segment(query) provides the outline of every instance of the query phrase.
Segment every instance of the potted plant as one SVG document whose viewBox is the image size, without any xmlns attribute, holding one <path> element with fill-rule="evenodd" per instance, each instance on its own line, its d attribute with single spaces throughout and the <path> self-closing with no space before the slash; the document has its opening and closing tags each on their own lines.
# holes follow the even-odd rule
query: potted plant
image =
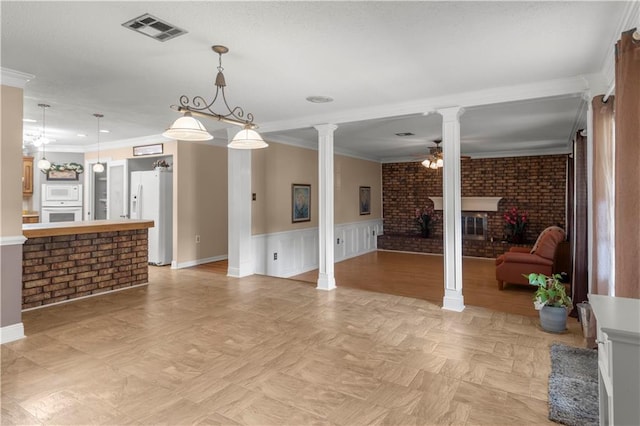
<svg viewBox="0 0 640 426">
<path fill-rule="evenodd" d="M 525 231 L 528 223 L 527 214 L 526 212 L 520 213 L 516 207 L 512 207 L 511 209 L 506 211 L 503 215 L 503 219 L 505 220 L 505 227 L 507 234 L 508 241 L 513 243 L 520 244 L 525 243 Z"/>
<path fill-rule="evenodd" d="M 415 220 L 420 228 L 421 236 L 424 238 L 428 238 L 430 235 L 431 212 L 427 205 L 422 211 L 419 207 L 415 209 Z"/>
<path fill-rule="evenodd" d="M 534 297 L 534 306 L 539 312 L 541 327 L 546 331 L 558 333 L 566 330 L 567 317 L 572 304 L 571 298 L 566 293 L 565 285 L 561 281 L 561 274 L 555 274 L 548 276 L 542 274 L 532 273 L 528 275 L 524 275 L 528 278 L 530 284 L 538 287 Z"/>
</svg>

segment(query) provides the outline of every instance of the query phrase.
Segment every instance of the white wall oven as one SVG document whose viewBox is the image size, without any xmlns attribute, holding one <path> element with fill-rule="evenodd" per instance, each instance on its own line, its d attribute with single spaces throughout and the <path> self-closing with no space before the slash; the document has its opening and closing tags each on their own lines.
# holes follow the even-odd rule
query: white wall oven
<svg viewBox="0 0 640 426">
<path fill-rule="evenodd" d="M 82 184 L 63 185 L 43 184 L 42 186 L 41 219 L 42 223 L 46 223 L 76 221 L 82 221 Z"/>
</svg>

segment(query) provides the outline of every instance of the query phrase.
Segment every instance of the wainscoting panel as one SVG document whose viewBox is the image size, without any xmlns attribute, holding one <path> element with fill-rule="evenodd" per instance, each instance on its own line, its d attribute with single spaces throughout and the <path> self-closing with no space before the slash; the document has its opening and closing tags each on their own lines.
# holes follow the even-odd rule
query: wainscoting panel
<svg viewBox="0 0 640 426">
<path fill-rule="evenodd" d="M 319 268 L 319 254 L 318 227 L 299 230 L 257 235 L 253 235 L 253 251 L 254 273 L 286 278 Z M 377 219 L 368 221 L 356 222 L 336 225 L 334 232 L 334 257 L 336 262 L 364 254 L 377 249 L 377 235 L 383 235 L 383 219 Z"/>
</svg>

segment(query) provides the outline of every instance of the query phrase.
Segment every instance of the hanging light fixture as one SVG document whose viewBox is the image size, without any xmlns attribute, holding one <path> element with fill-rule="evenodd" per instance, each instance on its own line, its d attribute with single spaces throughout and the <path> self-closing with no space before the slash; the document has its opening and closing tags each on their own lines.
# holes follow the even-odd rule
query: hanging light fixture
<svg viewBox="0 0 640 426">
<path fill-rule="evenodd" d="M 43 115 L 42 126 L 42 134 L 39 138 L 34 141 L 34 145 L 38 147 L 41 145 L 43 149 L 43 154 L 42 159 L 39 160 L 37 164 L 38 169 L 45 171 L 51 167 L 51 163 L 46 158 L 46 152 L 45 145 L 49 143 L 49 141 L 46 137 L 45 110 L 51 106 L 47 104 L 38 104 L 38 106 L 42 108 Z"/>
<path fill-rule="evenodd" d="M 252 113 L 245 114 L 244 110 L 238 106 L 231 108 L 227 103 L 225 91 L 226 84 L 221 61 L 222 55 L 229 51 L 227 47 L 219 45 L 213 45 L 212 50 L 219 55 L 219 64 L 217 68 L 218 72 L 215 80 L 216 92 L 213 99 L 210 103 L 200 96 L 196 96 L 191 99 L 185 95 L 180 96 L 180 106 L 172 105 L 171 108 L 183 113 L 183 117 L 178 118 L 162 135 L 166 137 L 179 140 L 194 141 L 204 141 L 213 139 L 213 137 L 206 129 L 194 116 L 205 117 L 243 127 L 232 139 L 227 147 L 238 149 L 253 149 L 264 148 L 268 146 L 256 130 L 257 126 L 253 122 L 254 117 Z M 213 111 L 213 106 L 217 100 L 220 95 L 228 113 L 220 114 Z"/>
<path fill-rule="evenodd" d="M 440 146 L 441 140 L 433 140 L 436 145 L 435 147 L 431 148 L 430 153 L 424 161 L 422 161 L 422 165 L 427 168 L 434 169 L 443 168 L 443 162 L 442 149 Z"/>
<path fill-rule="evenodd" d="M 93 165 L 93 172 L 96 173 L 100 173 L 104 172 L 105 168 L 103 164 L 100 161 L 100 118 L 104 117 L 104 115 L 96 113 L 92 115 L 97 118 L 97 134 L 98 156 L 98 161 L 97 163 Z"/>
</svg>

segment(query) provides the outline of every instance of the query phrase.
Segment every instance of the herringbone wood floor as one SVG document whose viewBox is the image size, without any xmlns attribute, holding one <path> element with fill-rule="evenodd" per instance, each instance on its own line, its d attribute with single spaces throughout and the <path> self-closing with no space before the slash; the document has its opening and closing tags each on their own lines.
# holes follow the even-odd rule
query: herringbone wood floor
<svg viewBox="0 0 640 426">
<path fill-rule="evenodd" d="M 540 331 L 536 318 L 469 306 L 461 313 L 447 312 L 431 301 L 341 287 L 331 292 L 316 291 L 311 285 L 297 281 L 258 276 L 236 279 L 201 268 L 177 270 L 150 267 L 150 285 L 24 313 L 23 320 L 28 337 L 2 346 L 2 424 L 214 424 L 293 425 L 320 424 L 346 425 L 371 424 L 421 425 L 426 424 L 547 424 L 547 378 L 550 370 L 549 347 L 554 340 L 577 346 L 584 344 L 576 321 L 570 321 L 570 331 L 555 336 Z"/>
</svg>

